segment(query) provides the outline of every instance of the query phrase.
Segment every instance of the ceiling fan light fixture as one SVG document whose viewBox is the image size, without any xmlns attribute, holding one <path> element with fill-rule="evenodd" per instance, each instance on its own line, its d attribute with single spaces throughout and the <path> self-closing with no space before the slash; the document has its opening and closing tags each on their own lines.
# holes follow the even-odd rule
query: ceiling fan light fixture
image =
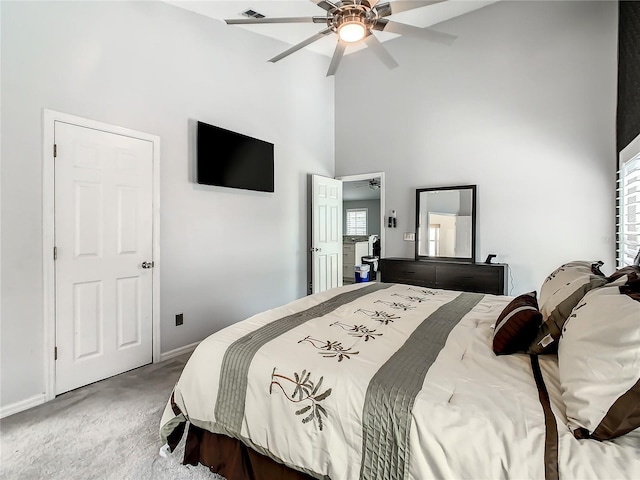
<svg viewBox="0 0 640 480">
<path fill-rule="evenodd" d="M 405 0 L 390 1 L 384 0 L 311 0 L 326 13 L 322 16 L 267 18 L 251 8 L 242 14 L 250 18 L 236 19 L 224 19 L 228 25 L 251 24 L 302 23 L 325 24 L 326 28 L 319 31 L 314 35 L 296 44 L 272 58 L 268 61 L 274 63 L 331 34 L 336 34 L 338 38 L 327 74 L 328 77 L 334 75 L 349 45 L 362 42 L 390 69 L 399 66 L 374 33 L 378 32 L 386 32 L 403 35 L 413 35 L 441 43 L 450 44 L 456 36 L 386 19 L 390 15 L 439 3 L 446 0 L 413 1 Z"/>
<path fill-rule="evenodd" d="M 342 41 L 350 43 L 356 42 L 363 39 L 366 33 L 366 27 L 362 18 L 357 15 L 349 15 L 343 17 L 338 27 L 338 35 Z"/>
</svg>

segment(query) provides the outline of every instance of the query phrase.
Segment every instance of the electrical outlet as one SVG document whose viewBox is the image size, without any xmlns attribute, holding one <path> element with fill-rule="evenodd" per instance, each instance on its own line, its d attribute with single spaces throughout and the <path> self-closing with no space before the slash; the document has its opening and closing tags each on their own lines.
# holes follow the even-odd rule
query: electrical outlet
<svg viewBox="0 0 640 480">
<path fill-rule="evenodd" d="M 413 232 L 404 232 L 404 233 L 403 237 L 404 241 L 415 241 L 415 233 Z"/>
<path fill-rule="evenodd" d="M 176 314 L 175 318 L 175 322 L 176 326 L 184 325 L 183 324 L 184 319 L 183 317 L 183 313 L 179 313 L 181 314 Z"/>
</svg>

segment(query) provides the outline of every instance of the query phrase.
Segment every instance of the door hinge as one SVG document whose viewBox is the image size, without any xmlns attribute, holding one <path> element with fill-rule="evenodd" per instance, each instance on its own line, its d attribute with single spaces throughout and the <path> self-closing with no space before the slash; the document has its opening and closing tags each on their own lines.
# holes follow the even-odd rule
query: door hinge
<svg viewBox="0 0 640 480">
<path fill-rule="evenodd" d="M 53 256 L 54 260 L 57 260 L 57 248 L 55 245 L 53 248 Z"/>
<path fill-rule="evenodd" d="M 54 144 L 53 147 L 53 155 L 55 159 L 57 156 L 57 144 Z"/>
<path fill-rule="evenodd" d="M 54 360 L 57 360 L 58 358 L 58 350 L 57 346 L 55 347 L 54 348 Z"/>
</svg>

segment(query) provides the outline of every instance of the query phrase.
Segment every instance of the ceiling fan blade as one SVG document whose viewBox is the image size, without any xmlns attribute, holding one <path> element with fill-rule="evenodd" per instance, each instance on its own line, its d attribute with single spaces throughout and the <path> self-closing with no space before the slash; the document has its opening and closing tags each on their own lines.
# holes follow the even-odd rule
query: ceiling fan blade
<svg viewBox="0 0 640 480">
<path fill-rule="evenodd" d="M 293 17 L 275 18 L 265 17 L 263 18 L 254 18 L 232 19 L 227 19 L 223 20 L 229 25 L 244 24 L 261 24 L 284 23 L 326 23 L 326 17 Z"/>
<path fill-rule="evenodd" d="M 326 35 L 333 32 L 331 28 L 327 28 L 297 44 L 269 60 L 269 62 L 274 63 L 299 50 L 308 45 L 322 38 Z"/>
<path fill-rule="evenodd" d="M 384 17 L 405 11 L 443 2 L 444 0 L 423 1 L 421 0 L 400 0 L 398 1 L 381 3 L 377 3 L 375 7 L 380 17 Z"/>
<path fill-rule="evenodd" d="M 374 34 L 369 34 L 365 40 L 367 47 L 372 49 L 372 50 L 377 56 L 387 67 L 387 68 L 392 69 L 399 65 L 387 50 L 377 38 Z"/>
<path fill-rule="evenodd" d="M 336 5 L 330 1 L 324 0 L 310 0 L 314 3 L 328 12 L 338 8 Z"/>
<path fill-rule="evenodd" d="M 338 41 L 326 76 L 331 76 L 335 74 L 345 51 L 346 47 L 346 43 L 339 40 Z"/>
<path fill-rule="evenodd" d="M 402 35 L 415 36 L 434 42 L 447 45 L 451 45 L 457 37 L 453 35 L 429 29 L 392 21 L 385 19 L 378 19 L 376 23 L 372 28 L 375 30 L 388 32 Z"/>
</svg>

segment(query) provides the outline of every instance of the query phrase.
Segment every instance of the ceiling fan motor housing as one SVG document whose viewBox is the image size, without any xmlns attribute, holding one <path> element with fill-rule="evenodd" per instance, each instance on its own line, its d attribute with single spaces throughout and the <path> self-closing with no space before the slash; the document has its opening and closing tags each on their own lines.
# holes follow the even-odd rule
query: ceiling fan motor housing
<svg viewBox="0 0 640 480">
<path fill-rule="evenodd" d="M 366 0 L 358 4 L 353 1 L 336 2 L 336 9 L 332 10 L 327 13 L 327 25 L 332 28 L 334 32 L 338 33 L 343 28 L 349 25 L 359 25 L 363 32 L 362 38 L 368 34 L 378 18 L 377 12 L 370 5 Z"/>
</svg>

